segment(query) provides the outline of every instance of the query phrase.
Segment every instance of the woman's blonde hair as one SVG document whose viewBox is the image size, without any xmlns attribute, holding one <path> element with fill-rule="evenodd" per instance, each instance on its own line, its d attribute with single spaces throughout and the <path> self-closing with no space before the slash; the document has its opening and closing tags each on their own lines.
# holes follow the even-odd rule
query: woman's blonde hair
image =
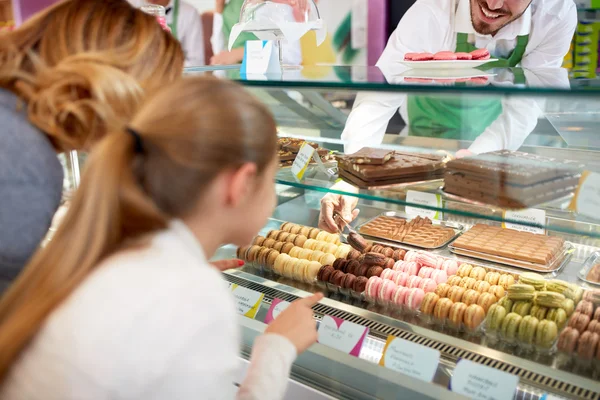
<svg viewBox="0 0 600 400">
<path fill-rule="evenodd" d="M 145 103 L 132 121 L 129 129 L 107 135 L 95 148 L 86 166 L 81 185 L 64 220 L 53 238 L 45 248 L 39 250 L 0 302 L 0 383 L 4 380 L 11 367 L 42 326 L 47 317 L 96 269 L 101 261 L 122 247 L 125 241 L 166 228 L 169 219 L 188 216 L 198 206 L 207 187 L 222 172 L 236 169 L 247 163 L 255 163 L 260 176 L 276 158 L 276 126 L 273 118 L 265 106 L 235 83 L 209 78 L 185 78 L 160 91 Z"/>
<path fill-rule="evenodd" d="M 58 151 L 86 148 L 110 130 L 127 122 L 138 107 L 144 91 L 172 81 L 182 74 L 184 56 L 180 44 L 172 35 L 164 31 L 153 17 L 133 7 L 126 0 L 65 0 L 39 13 L 14 31 L 0 34 L 0 86 L 12 91 L 25 101 L 30 121 L 48 136 Z"/>
</svg>

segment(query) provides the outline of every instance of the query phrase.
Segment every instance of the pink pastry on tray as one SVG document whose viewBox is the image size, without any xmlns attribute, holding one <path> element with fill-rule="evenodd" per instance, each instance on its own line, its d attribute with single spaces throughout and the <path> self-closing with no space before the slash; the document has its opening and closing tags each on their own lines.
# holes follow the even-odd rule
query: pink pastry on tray
<svg viewBox="0 0 600 400">
<path fill-rule="evenodd" d="M 421 289 L 417 288 L 414 288 L 408 293 L 406 298 L 405 303 L 410 309 L 414 310 L 418 310 L 420 307 L 423 300 L 425 296 L 425 292 Z"/>
<path fill-rule="evenodd" d="M 398 305 L 396 306 L 401 306 L 405 305 L 406 301 L 406 299 L 411 290 L 405 287 L 399 286 L 398 285 L 393 294 L 392 299 L 393 304 Z"/>
<path fill-rule="evenodd" d="M 446 51 L 442 51 L 435 54 L 434 53 L 433 59 L 436 60 L 450 61 L 457 60 L 457 56 L 454 52 Z"/>
<path fill-rule="evenodd" d="M 432 279 L 423 279 L 419 285 L 419 288 L 423 290 L 426 293 L 433 292 L 435 291 L 437 287 L 437 283 Z"/>
<path fill-rule="evenodd" d="M 410 276 L 410 277 L 407 282 L 407 287 L 412 288 L 418 288 L 421 283 L 422 279 L 419 277 L 415 275 L 414 276 Z"/>
<path fill-rule="evenodd" d="M 397 274 L 394 280 L 395 283 L 400 286 L 406 286 L 409 278 L 409 276 L 407 273 L 403 272 L 397 272 Z"/>
<path fill-rule="evenodd" d="M 370 278 L 369 277 L 365 290 L 366 295 L 371 298 L 373 299 L 377 298 L 379 291 L 380 288 L 383 283 L 383 279 L 382 279 L 378 277 L 374 276 Z"/>
<path fill-rule="evenodd" d="M 429 267 L 425 267 L 421 268 L 418 274 L 419 277 L 424 278 L 430 278 L 432 274 L 435 270 L 433 268 Z"/>
<path fill-rule="evenodd" d="M 431 275 L 430 278 L 436 282 L 437 284 L 446 283 L 448 279 L 448 275 L 445 271 L 441 270 L 434 270 Z"/>
<path fill-rule="evenodd" d="M 392 296 L 397 286 L 393 281 L 388 280 L 384 280 L 379 290 L 378 297 L 379 299 L 387 302 L 392 300 Z"/>
<path fill-rule="evenodd" d="M 394 269 L 385 269 L 382 273 L 380 277 L 387 280 L 394 281 L 395 278 L 397 273 L 400 273 L 397 271 L 392 270 Z"/>
</svg>

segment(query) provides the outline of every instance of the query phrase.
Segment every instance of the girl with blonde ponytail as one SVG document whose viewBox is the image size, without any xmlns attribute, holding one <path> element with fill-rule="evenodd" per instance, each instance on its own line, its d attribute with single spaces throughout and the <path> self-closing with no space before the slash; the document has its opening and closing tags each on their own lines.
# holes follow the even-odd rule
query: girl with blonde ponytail
<svg viewBox="0 0 600 400">
<path fill-rule="evenodd" d="M 17 275 L 36 249 L 47 231 L 61 198 L 63 172 L 56 153 L 89 149 L 108 132 L 126 123 L 135 112 L 145 92 L 169 83 L 181 75 L 184 57 L 179 43 L 159 26 L 155 19 L 121 0 L 65 0 L 43 11 L 12 32 L 0 33 L 0 290 Z"/>
<path fill-rule="evenodd" d="M 207 262 L 222 243 L 247 244 L 266 221 L 275 206 L 274 177 L 277 167 L 275 123 L 267 108 L 235 83 L 209 78 L 187 78 L 165 88 L 146 102 L 127 128 L 110 134 L 97 145 L 88 161 L 81 185 L 65 218 L 49 245 L 39 250 L 0 303 L 0 398 L 5 400 L 160 399 L 282 399 L 291 365 L 297 355 L 315 342 L 317 335 L 311 307 L 323 297 L 320 293 L 291 304 L 254 343 L 250 369 L 239 391 L 233 384 L 238 367 L 238 331 L 235 304 L 218 269 Z"/>
</svg>

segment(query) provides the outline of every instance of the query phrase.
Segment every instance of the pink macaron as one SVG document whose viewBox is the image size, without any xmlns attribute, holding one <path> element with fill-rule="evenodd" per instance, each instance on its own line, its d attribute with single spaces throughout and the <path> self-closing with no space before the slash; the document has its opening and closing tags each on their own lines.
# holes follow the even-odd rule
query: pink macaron
<svg viewBox="0 0 600 400">
<path fill-rule="evenodd" d="M 436 282 L 436 284 L 446 283 L 448 279 L 448 276 L 446 272 L 442 270 L 436 270 L 431 274 L 430 278 Z"/>
<path fill-rule="evenodd" d="M 385 269 L 380 276 L 380 278 L 393 281 L 397 272 L 392 269 Z"/>
<path fill-rule="evenodd" d="M 445 259 L 443 263 L 441 270 L 445 271 L 448 277 L 456 274 L 458 270 L 459 266 L 457 261 L 455 260 L 449 259 Z"/>
<path fill-rule="evenodd" d="M 391 301 L 394 290 L 397 288 L 397 285 L 393 282 L 389 280 L 385 280 L 382 284 L 379 290 L 378 297 L 380 300 L 387 301 Z"/>
<path fill-rule="evenodd" d="M 396 271 L 403 271 L 403 266 L 405 262 L 406 261 L 400 260 L 394 264 L 394 265 L 392 269 Z"/>
<path fill-rule="evenodd" d="M 405 254 L 404 261 L 409 262 L 416 262 L 419 254 L 417 251 L 410 250 Z"/>
<path fill-rule="evenodd" d="M 423 279 L 419 285 L 419 288 L 423 290 L 423 291 L 427 293 L 435 291 L 437 287 L 437 283 L 432 279 Z"/>
<path fill-rule="evenodd" d="M 454 52 L 446 51 L 440 51 L 442 52 L 435 53 L 433 59 L 436 60 L 441 60 L 448 61 L 457 60 L 457 56 Z"/>
<path fill-rule="evenodd" d="M 417 276 L 410 276 L 410 277 L 407 282 L 407 287 L 412 288 L 418 288 L 422 280 L 423 279 Z"/>
<path fill-rule="evenodd" d="M 407 282 L 410 276 L 407 273 L 403 272 L 398 272 L 394 280 L 395 283 L 399 286 L 406 286 L 407 284 Z"/>
<path fill-rule="evenodd" d="M 456 53 L 455 54 L 458 60 L 472 60 L 473 56 L 470 53 L 458 52 Z"/>
<path fill-rule="evenodd" d="M 436 256 L 432 254 L 422 252 L 418 254 L 417 259 L 416 261 L 420 264 L 431 268 L 438 269 L 443 263 L 443 259 L 440 257 Z"/>
<path fill-rule="evenodd" d="M 434 55 L 430 53 L 414 53 L 412 56 L 412 61 L 428 61 L 433 59 Z"/>
<path fill-rule="evenodd" d="M 412 289 L 409 289 L 405 287 L 399 286 L 397 286 L 392 296 L 392 302 L 396 305 L 401 306 L 405 304 L 406 298 L 408 294 Z"/>
<path fill-rule="evenodd" d="M 420 53 L 406 53 L 404 57 L 404 60 L 407 61 L 413 61 L 415 56 L 416 56 Z"/>
<path fill-rule="evenodd" d="M 425 296 L 425 292 L 422 289 L 416 288 L 412 289 L 409 290 L 412 290 L 408 294 L 405 300 L 405 304 L 411 309 L 414 310 L 418 310 L 420 307 L 423 300 Z"/>
<path fill-rule="evenodd" d="M 424 267 L 422 268 L 421 268 L 418 274 L 418 276 L 424 279 L 426 278 L 430 278 L 432 274 L 435 270 L 432 268 L 428 267 Z"/>
<path fill-rule="evenodd" d="M 488 50 L 484 48 L 480 49 L 478 49 L 473 51 L 470 53 L 472 57 L 473 60 L 486 60 L 491 58 L 490 54 Z"/>
<path fill-rule="evenodd" d="M 406 272 L 409 276 L 417 275 L 420 269 L 420 266 L 415 262 L 407 262 L 403 270 L 403 272 Z"/>
<path fill-rule="evenodd" d="M 371 298 L 377 298 L 379 291 L 380 288 L 383 283 L 383 279 L 382 279 L 378 277 L 374 276 L 370 278 L 369 277 L 365 290 L 366 294 Z"/>
</svg>

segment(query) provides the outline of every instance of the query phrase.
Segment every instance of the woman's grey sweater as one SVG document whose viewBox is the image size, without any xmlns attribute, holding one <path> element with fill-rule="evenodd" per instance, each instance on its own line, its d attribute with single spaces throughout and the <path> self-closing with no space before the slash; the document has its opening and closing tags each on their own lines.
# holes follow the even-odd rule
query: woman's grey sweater
<svg viewBox="0 0 600 400">
<path fill-rule="evenodd" d="M 46 135 L 30 123 L 25 112 L 25 105 L 20 101 L 22 107 L 18 107 L 19 100 L 13 93 L 4 89 L 0 89 L 0 291 L 17 276 L 37 249 L 49 229 L 53 216 L 59 206 L 63 184 L 63 170 L 57 154 Z"/>
</svg>

